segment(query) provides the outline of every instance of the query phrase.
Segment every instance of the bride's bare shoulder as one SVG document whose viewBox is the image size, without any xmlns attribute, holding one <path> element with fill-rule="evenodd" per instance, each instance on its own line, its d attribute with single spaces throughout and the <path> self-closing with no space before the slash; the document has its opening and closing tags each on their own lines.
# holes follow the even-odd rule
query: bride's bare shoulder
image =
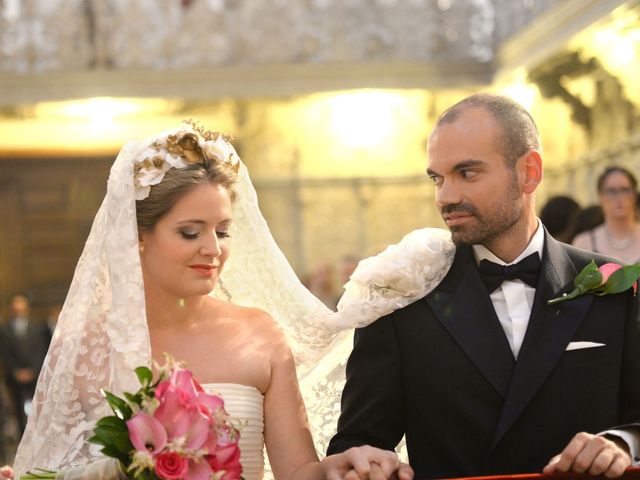
<svg viewBox="0 0 640 480">
<path fill-rule="evenodd" d="M 210 299 L 209 306 L 211 318 L 221 321 L 227 322 L 235 328 L 250 331 L 252 335 L 263 336 L 270 340 L 279 339 L 284 339 L 284 334 L 277 322 L 273 319 L 271 315 L 265 311 L 257 308 L 241 306 L 222 301 L 215 299 Z"/>
</svg>

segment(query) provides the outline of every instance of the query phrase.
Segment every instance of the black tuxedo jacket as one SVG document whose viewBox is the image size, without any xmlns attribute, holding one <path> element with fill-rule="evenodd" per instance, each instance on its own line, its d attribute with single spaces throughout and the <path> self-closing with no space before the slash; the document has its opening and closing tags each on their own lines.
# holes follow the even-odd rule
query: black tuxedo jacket
<svg viewBox="0 0 640 480">
<path fill-rule="evenodd" d="M 619 425 L 640 422 L 640 327 L 637 298 L 630 291 L 599 297 L 588 295 L 550 307 L 545 301 L 571 289 L 576 274 L 594 258 L 599 265 L 611 260 L 558 242 L 546 234 L 541 271 L 528 328 L 516 363 L 478 270 L 470 247 L 458 247 L 452 267 L 438 287 L 424 298 L 356 331 L 353 351 L 347 364 L 347 382 L 342 395 L 342 411 L 336 436 L 331 440 L 328 453 L 335 453 L 365 443 L 392 450 L 405 434 L 410 462 L 418 478 L 454 477 L 541 471 L 552 456 L 560 452 L 578 431 L 595 433 Z M 606 346 L 565 351 L 569 342 L 598 342 Z"/>
</svg>

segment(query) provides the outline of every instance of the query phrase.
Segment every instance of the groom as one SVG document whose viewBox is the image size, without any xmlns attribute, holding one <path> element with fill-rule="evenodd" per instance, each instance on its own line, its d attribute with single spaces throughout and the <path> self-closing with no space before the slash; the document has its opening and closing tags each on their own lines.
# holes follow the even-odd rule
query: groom
<svg viewBox="0 0 640 480">
<path fill-rule="evenodd" d="M 587 295 L 551 307 L 546 302 L 570 288 L 577 273 L 593 259 L 600 265 L 611 260 L 558 242 L 548 235 L 536 216 L 534 197 L 543 175 L 538 132 L 531 116 L 519 104 L 500 96 L 479 93 L 463 100 L 443 113 L 430 137 L 428 174 L 435 184 L 437 205 L 457 247 L 455 259 L 446 277 L 429 295 L 357 331 L 348 366 L 338 430 L 327 451 L 333 454 L 363 443 L 392 450 L 405 434 L 410 463 L 418 478 L 440 478 L 514 473 L 575 471 L 620 476 L 637 453 L 640 424 L 640 330 L 638 302 L 631 291 L 599 297 Z M 515 264 L 519 266 L 505 269 L 498 265 Z"/>
</svg>

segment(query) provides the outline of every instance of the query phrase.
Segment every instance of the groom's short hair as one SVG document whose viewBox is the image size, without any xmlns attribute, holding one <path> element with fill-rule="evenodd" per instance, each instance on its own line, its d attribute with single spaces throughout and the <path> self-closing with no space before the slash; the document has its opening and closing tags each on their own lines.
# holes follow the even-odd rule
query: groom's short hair
<svg viewBox="0 0 640 480">
<path fill-rule="evenodd" d="M 534 149 L 540 151 L 541 145 L 538 130 L 534 120 L 528 111 L 515 101 L 507 97 L 488 93 L 477 93 L 463 99 L 446 110 L 437 121 L 436 128 L 443 124 L 453 123 L 461 113 L 469 108 L 482 108 L 489 112 L 502 128 L 502 152 L 508 166 L 514 167 L 517 160 L 529 150 Z"/>
</svg>

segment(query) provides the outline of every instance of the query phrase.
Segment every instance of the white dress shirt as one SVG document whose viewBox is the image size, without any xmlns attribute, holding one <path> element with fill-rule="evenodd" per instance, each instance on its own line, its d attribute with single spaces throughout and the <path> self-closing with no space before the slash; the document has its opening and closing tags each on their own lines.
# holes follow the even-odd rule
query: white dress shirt
<svg viewBox="0 0 640 480">
<path fill-rule="evenodd" d="M 498 318 L 502 326 L 514 356 L 516 360 L 527 329 L 535 295 L 535 288 L 528 285 L 521 280 L 505 280 L 500 287 L 490 294 L 491 300 Z M 484 258 L 500 265 L 510 265 L 516 263 L 530 255 L 537 252 L 541 260 L 544 243 L 544 230 L 541 224 L 538 220 L 538 227 L 531 240 L 522 253 L 512 263 L 506 263 L 482 245 L 472 245 L 477 264 Z"/>
<path fill-rule="evenodd" d="M 24 317 L 14 317 L 12 324 L 14 332 L 18 337 L 23 337 L 27 332 L 29 324 L 28 318 Z"/>
</svg>

